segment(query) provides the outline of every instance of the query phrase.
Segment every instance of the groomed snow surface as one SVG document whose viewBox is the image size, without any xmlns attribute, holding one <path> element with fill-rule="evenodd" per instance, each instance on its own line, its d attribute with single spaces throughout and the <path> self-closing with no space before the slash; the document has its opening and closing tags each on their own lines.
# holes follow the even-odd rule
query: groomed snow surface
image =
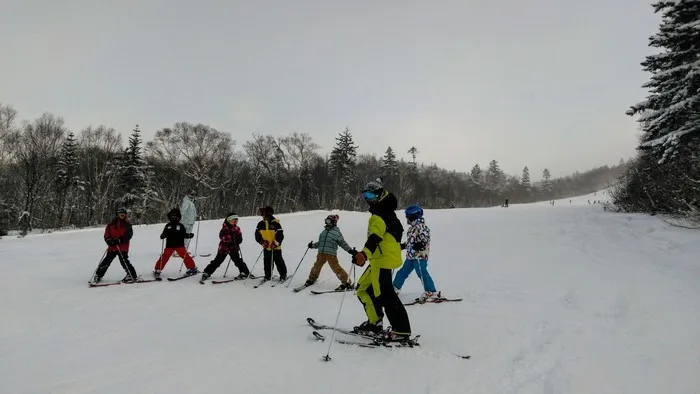
<svg viewBox="0 0 700 394">
<path fill-rule="evenodd" d="M 87 283 L 105 249 L 100 229 L 0 240 L 0 266 L 3 277 L 0 292 L 0 393 L 289 393 L 293 394 L 366 393 L 436 394 L 441 393 L 674 393 L 700 393 L 700 233 L 673 227 L 654 217 L 603 212 L 601 205 L 587 203 L 605 198 L 600 193 L 568 200 L 492 208 L 425 211 L 433 235 L 430 271 L 444 296 L 464 298 L 463 302 L 407 306 L 414 334 L 421 334 L 420 349 L 370 349 L 333 343 L 330 362 L 321 361 L 330 343 L 313 340 L 306 318 L 333 325 L 343 294 L 310 295 L 309 289 L 294 294 L 291 288 L 304 282 L 317 253 L 309 251 L 290 287 L 253 287 L 254 282 L 200 285 L 197 279 L 89 288 Z M 284 254 L 291 276 L 311 239 L 316 239 L 328 211 L 278 215 L 285 230 Z M 159 255 L 161 225 L 137 226 L 131 246 L 131 259 L 140 274 L 148 278 Z M 365 240 L 367 213 L 340 212 L 340 227 L 349 243 L 359 248 Z M 201 222 L 197 253 L 215 253 L 221 220 Z M 366 320 L 361 305 L 352 292 L 347 292 L 339 324 L 349 328 Z M 252 236 L 258 218 L 242 218 L 244 258 L 251 268 L 260 250 Z M 420 280 L 413 273 L 400 296 L 407 302 L 421 294 Z M 339 283 L 327 266 L 314 289 L 334 289 Z M 120 280 L 125 274 L 116 260 L 104 280 Z M 170 260 L 163 275 L 177 276 L 182 259 Z M 212 257 L 196 257 L 198 268 L 203 269 Z M 343 251 L 340 263 L 349 270 L 350 258 Z M 471 354 L 471 360 L 458 359 L 454 354 Z M 225 264 L 215 273 L 214 280 L 223 275 Z M 232 264 L 228 276 L 239 273 Z M 253 272 L 262 274 L 262 261 Z"/>
</svg>

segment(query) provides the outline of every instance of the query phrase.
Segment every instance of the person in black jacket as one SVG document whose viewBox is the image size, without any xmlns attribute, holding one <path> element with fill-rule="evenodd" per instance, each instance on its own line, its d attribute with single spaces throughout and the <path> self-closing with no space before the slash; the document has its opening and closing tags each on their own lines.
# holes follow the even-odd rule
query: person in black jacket
<svg viewBox="0 0 700 394">
<path fill-rule="evenodd" d="M 173 208 L 168 214 L 169 223 L 165 225 L 163 232 L 160 236 L 161 239 L 165 239 L 165 248 L 162 255 L 155 264 L 154 274 L 155 278 L 159 278 L 162 271 L 173 253 L 177 253 L 182 258 L 187 269 L 186 275 L 194 275 L 199 272 L 193 259 L 187 252 L 185 245 L 185 239 L 194 237 L 194 233 L 187 233 L 184 225 L 180 223 L 181 215 L 179 208 Z"/>
<path fill-rule="evenodd" d="M 259 212 L 263 219 L 257 224 L 255 232 L 255 241 L 264 247 L 264 277 L 266 281 L 271 279 L 272 263 L 273 260 L 280 275 L 280 282 L 286 281 L 287 277 L 287 268 L 282 255 L 281 245 L 284 239 L 283 230 L 279 220 L 273 216 L 273 208 L 269 206 L 265 206 L 260 208 Z"/>
</svg>

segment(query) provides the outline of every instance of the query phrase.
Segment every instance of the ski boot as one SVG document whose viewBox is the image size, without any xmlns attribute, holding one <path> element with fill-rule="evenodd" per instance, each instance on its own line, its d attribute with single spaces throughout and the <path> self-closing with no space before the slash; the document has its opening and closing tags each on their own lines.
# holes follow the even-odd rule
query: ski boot
<svg viewBox="0 0 700 394">
<path fill-rule="evenodd" d="M 204 284 L 206 280 L 210 277 L 210 274 L 204 272 L 199 282 L 200 284 Z"/>
<path fill-rule="evenodd" d="M 383 325 L 381 320 L 377 321 L 379 322 L 373 324 L 368 321 L 366 321 L 357 326 L 353 327 L 353 332 L 357 334 L 379 338 L 381 338 L 385 333 L 383 329 Z"/>
<path fill-rule="evenodd" d="M 154 270 L 153 273 L 154 279 L 158 281 L 161 280 L 161 271 L 159 270 Z"/>
<path fill-rule="evenodd" d="M 338 292 L 343 291 L 353 290 L 353 286 L 352 283 L 348 282 L 347 283 L 343 283 L 334 290 Z"/>
<path fill-rule="evenodd" d="M 186 276 L 190 276 L 195 275 L 200 272 L 197 267 L 193 267 L 195 268 L 189 269 L 187 270 L 185 274 Z"/>
</svg>

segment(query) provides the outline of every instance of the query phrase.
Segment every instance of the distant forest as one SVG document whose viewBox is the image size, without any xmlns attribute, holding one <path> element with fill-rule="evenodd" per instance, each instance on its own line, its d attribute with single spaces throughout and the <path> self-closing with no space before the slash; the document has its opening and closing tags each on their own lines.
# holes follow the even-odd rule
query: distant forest
<svg viewBox="0 0 700 394">
<path fill-rule="evenodd" d="M 126 142 L 114 128 L 89 126 L 76 135 L 65 127 L 63 119 L 48 113 L 32 121 L 20 122 L 13 107 L 0 104 L 0 233 L 10 230 L 77 228 L 104 224 L 114 217 L 115 208 L 127 207 L 135 224 L 163 222 L 167 211 L 178 204 L 190 188 L 199 193 L 195 203 L 202 218 L 218 218 L 232 210 L 244 215 L 256 214 L 260 205 L 272 205 L 277 213 L 319 209 L 366 210 L 366 205 L 360 198 L 361 187 L 368 181 L 381 176 L 387 189 L 396 194 L 401 207 L 418 202 L 427 208 L 474 207 L 499 206 L 506 199 L 513 203 L 558 199 L 592 192 L 613 184 L 627 166 L 625 162 L 563 177 L 553 177 L 549 169 L 544 169 L 542 182 L 532 183 L 527 166 L 516 176 L 505 174 L 495 159 L 482 168 L 479 164 L 466 171 L 452 171 L 421 163 L 419 150 L 414 147 L 405 152 L 397 152 L 388 146 L 383 157 L 360 153 L 349 128 L 339 132 L 330 154 L 321 154 L 319 145 L 307 134 L 292 133 L 286 136 L 255 135 L 238 148 L 231 135 L 206 125 L 181 122 L 157 131 L 152 141 L 143 141 L 139 127 L 135 127 Z"/>
</svg>

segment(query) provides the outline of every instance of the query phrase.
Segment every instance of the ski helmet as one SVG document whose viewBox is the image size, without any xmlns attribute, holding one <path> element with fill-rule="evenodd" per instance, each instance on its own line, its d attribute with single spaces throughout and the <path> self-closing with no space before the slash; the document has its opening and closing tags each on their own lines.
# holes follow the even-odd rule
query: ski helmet
<svg viewBox="0 0 700 394">
<path fill-rule="evenodd" d="M 328 226 L 332 227 L 337 226 L 337 223 L 339 219 L 339 216 L 337 215 L 328 215 L 325 219 L 325 225 Z"/>
<path fill-rule="evenodd" d="M 407 220 L 412 221 L 423 217 L 423 209 L 418 205 L 411 205 L 405 209 L 405 213 Z"/>
<path fill-rule="evenodd" d="M 170 210 L 168 214 L 168 219 L 172 221 L 180 221 L 182 218 L 181 212 L 179 208 L 174 208 Z"/>
<path fill-rule="evenodd" d="M 362 196 L 368 203 L 372 203 L 377 201 L 382 195 L 384 191 L 381 177 L 376 179 L 376 180 L 368 182 L 365 186 L 362 191 Z"/>
<path fill-rule="evenodd" d="M 117 215 L 122 214 L 126 214 L 128 213 L 126 209 L 123 207 L 121 207 L 117 209 L 116 212 Z"/>
</svg>

